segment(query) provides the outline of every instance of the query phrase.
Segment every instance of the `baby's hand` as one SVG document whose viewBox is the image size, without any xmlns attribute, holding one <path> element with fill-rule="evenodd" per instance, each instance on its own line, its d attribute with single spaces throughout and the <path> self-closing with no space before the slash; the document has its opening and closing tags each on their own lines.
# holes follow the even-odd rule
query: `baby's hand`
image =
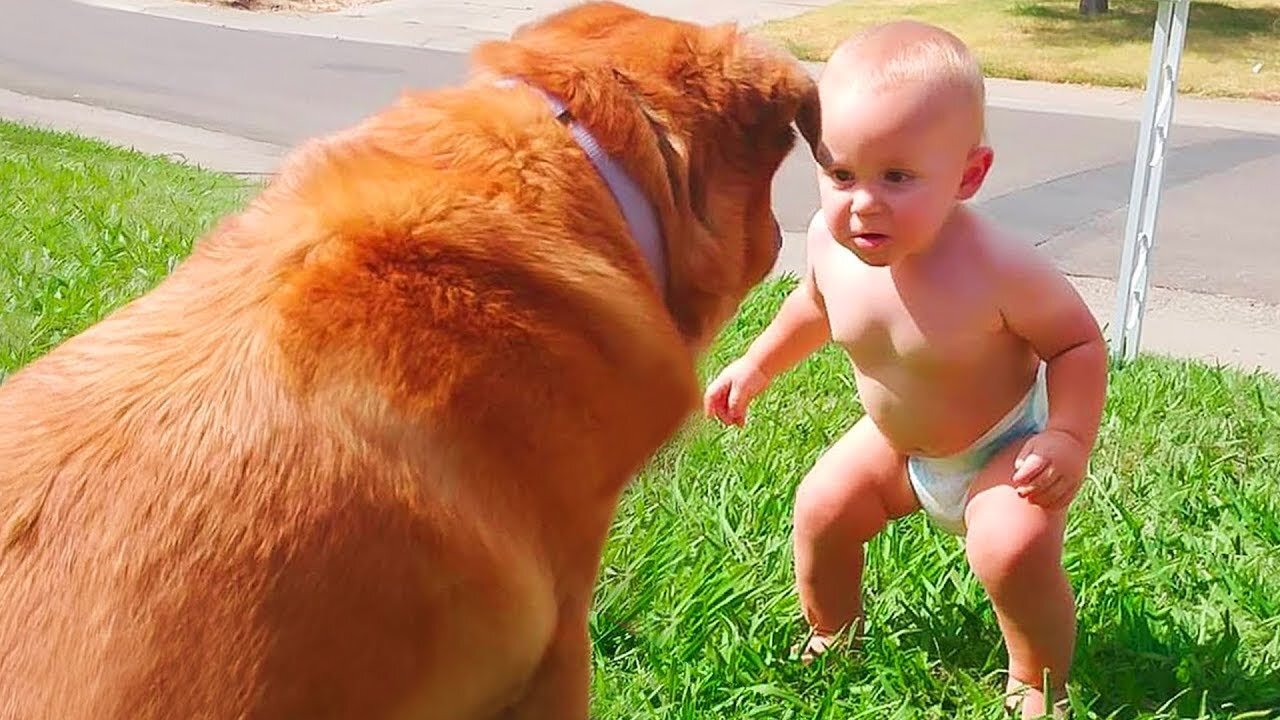
<svg viewBox="0 0 1280 720">
<path fill-rule="evenodd" d="M 1046 430 L 1027 439 L 1023 445 L 1016 460 L 1011 482 L 1021 496 L 1048 509 L 1062 509 L 1069 505 L 1081 487 L 1088 463 L 1088 450 L 1072 434 L 1059 430 Z"/>
<path fill-rule="evenodd" d="M 745 423 L 747 407 L 754 398 L 768 386 L 769 380 L 757 367 L 740 358 L 727 366 L 708 386 L 704 396 L 704 410 L 707 415 L 715 417 L 723 423 L 740 426 Z"/>
</svg>

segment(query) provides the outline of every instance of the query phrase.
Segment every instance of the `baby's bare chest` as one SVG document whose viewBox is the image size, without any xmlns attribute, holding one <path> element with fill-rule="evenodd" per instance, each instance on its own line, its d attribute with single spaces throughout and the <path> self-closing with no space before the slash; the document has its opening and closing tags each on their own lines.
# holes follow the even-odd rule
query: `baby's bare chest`
<svg viewBox="0 0 1280 720">
<path fill-rule="evenodd" d="M 825 278 L 819 278 L 819 286 L 826 304 L 832 339 L 845 348 L 854 362 L 864 369 L 886 364 L 929 367 L 944 364 L 949 366 L 979 362 L 992 351 L 993 342 L 1006 332 L 1000 309 L 989 283 L 980 278 L 952 277 L 926 282 L 898 283 L 885 268 L 836 268 Z"/>
</svg>

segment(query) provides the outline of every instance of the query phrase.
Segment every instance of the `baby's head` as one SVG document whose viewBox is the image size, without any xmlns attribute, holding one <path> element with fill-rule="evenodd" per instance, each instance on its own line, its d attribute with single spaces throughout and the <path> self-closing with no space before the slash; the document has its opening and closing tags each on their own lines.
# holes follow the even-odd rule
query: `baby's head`
<svg viewBox="0 0 1280 720">
<path fill-rule="evenodd" d="M 984 86 L 980 67 L 963 42 L 939 27 L 911 21 L 900 21 L 873 27 L 843 42 L 831 57 L 820 80 L 822 142 L 816 150 L 820 167 L 820 186 L 824 218 L 836 239 L 871 264 L 884 265 L 928 248 L 958 203 L 976 194 L 990 166 L 993 152 L 984 144 Z"/>
</svg>

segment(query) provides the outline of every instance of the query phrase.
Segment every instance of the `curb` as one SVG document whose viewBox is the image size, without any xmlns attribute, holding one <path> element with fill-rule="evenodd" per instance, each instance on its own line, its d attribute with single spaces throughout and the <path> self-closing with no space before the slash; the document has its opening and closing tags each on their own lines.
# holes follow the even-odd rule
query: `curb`
<svg viewBox="0 0 1280 720">
<path fill-rule="evenodd" d="M 40 128 L 77 133 L 209 169 L 249 177 L 271 175 L 289 148 L 64 100 L 48 100 L 0 89 L 0 116 Z M 1150 291 L 1142 339 L 1142 352 L 1190 358 L 1251 371 L 1261 369 L 1280 376 L 1280 306 L 1250 299 L 1208 294 L 1155 286 Z M 1111 321 L 1114 308 L 1116 283 L 1108 278 L 1068 276 L 1103 328 Z M 785 232 L 783 251 L 771 277 L 800 274 L 805 266 L 803 233 Z"/>
<path fill-rule="evenodd" d="M 208 169 L 248 177 L 272 174 L 288 148 L 203 129 L 66 100 L 39 98 L 0 88 L 0 117 L 46 130 L 75 133 Z"/>
<path fill-rule="evenodd" d="M 1247 372 L 1264 371 L 1280 377 L 1280 306 L 1251 299 L 1194 292 L 1153 285 L 1149 290 L 1140 346 L 1142 353 L 1192 359 L 1216 365 L 1228 366 Z M 1117 283 L 1112 279 L 1068 274 L 1068 278 L 1105 332 L 1112 320 L 1115 308 Z M 782 252 L 770 278 L 803 274 L 805 233 L 785 232 Z"/>
</svg>

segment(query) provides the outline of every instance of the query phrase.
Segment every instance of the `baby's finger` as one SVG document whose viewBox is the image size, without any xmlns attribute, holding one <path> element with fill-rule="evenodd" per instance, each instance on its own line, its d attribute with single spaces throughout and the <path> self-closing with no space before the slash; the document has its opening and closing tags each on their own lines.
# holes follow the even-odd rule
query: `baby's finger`
<svg viewBox="0 0 1280 720">
<path fill-rule="evenodd" d="M 1053 478 L 1046 476 L 1039 478 L 1036 484 L 1023 486 L 1018 488 L 1019 495 L 1028 501 L 1038 505 L 1042 504 L 1042 500 L 1046 491 L 1053 485 Z"/>
<path fill-rule="evenodd" d="M 727 405 L 731 413 L 737 415 L 741 413 L 742 408 L 745 403 L 743 401 L 741 383 L 736 382 L 731 384 L 727 394 Z"/>
<path fill-rule="evenodd" d="M 1026 485 L 1043 472 L 1049 465 L 1049 460 L 1033 451 L 1025 456 L 1018 458 L 1015 462 L 1015 468 L 1011 478 L 1011 484 L 1015 486 L 1022 486 Z"/>
<path fill-rule="evenodd" d="M 725 421 L 728 415 L 728 408 L 729 384 L 716 379 L 711 385 L 704 396 L 704 410 L 707 415 Z"/>
<path fill-rule="evenodd" d="M 1034 489 L 1024 496 L 1031 502 L 1046 508 L 1064 492 L 1064 477 L 1051 469 Z"/>
<path fill-rule="evenodd" d="M 705 390 L 703 398 L 703 406 L 704 414 L 708 416 L 715 416 L 714 412 L 717 402 L 717 397 L 719 390 L 714 380 L 711 385 Z"/>
<path fill-rule="evenodd" d="M 738 425 L 744 425 L 747 406 L 750 401 L 744 397 L 740 383 L 734 383 L 728 393 L 727 406 L 727 410 L 733 424 Z"/>
<path fill-rule="evenodd" d="M 1051 465 L 1041 469 L 1038 473 L 1026 479 L 1022 485 L 1014 485 L 1019 495 L 1025 498 L 1030 498 L 1041 493 L 1055 481 L 1055 473 L 1054 469 Z"/>
<path fill-rule="evenodd" d="M 1063 509 L 1070 504 L 1078 489 L 1078 485 L 1069 481 L 1065 477 L 1061 477 L 1051 488 L 1047 490 L 1044 497 L 1037 502 L 1047 509 L 1056 510 Z"/>
</svg>

